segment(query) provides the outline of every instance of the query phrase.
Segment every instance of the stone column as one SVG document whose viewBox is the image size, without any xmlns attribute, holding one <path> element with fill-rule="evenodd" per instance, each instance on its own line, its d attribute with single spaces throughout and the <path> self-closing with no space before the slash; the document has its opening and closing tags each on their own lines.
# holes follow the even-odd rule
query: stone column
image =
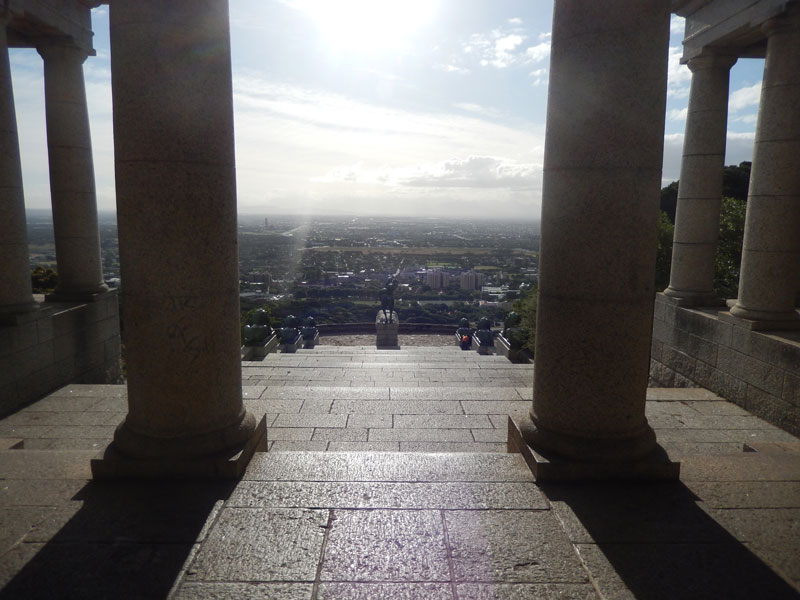
<svg viewBox="0 0 800 600">
<path fill-rule="evenodd" d="M 254 432 L 255 420 L 243 407 L 241 381 L 237 228 L 231 65 L 227 0 L 172 0 L 114 0 L 110 8 L 116 182 L 129 411 L 115 435 L 116 448 L 127 457 L 193 460 L 242 447 Z"/>
<path fill-rule="evenodd" d="M 27 238 L 25 209 L 15 108 L 8 53 L 5 17 L 0 13 L 0 266 L 0 315 L 16 314 L 36 309 L 39 305 L 33 300 Z"/>
<path fill-rule="evenodd" d="M 764 27 L 768 43 L 759 109 L 746 217 L 738 300 L 731 310 L 731 314 L 747 321 L 754 328 L 780 329 L 800 327 L 800 319 L 795 309 L 798 277 L 800 269 L 800 170 L 797 165 L 797 158 L 800 154 L 800 119 L 797 114 L 800 103 L 800 8 L 795 6 L 787 15 L 767 22 Z"/>
<path fill-rule="evenodd" d="M 729 90 L 729 71 L 737 59 L 731 56 L 707 54 L 689 60 L 688 66 L 692 72 L 692 78 L 683 150 L 669 287 L 663 292 L 667 296 L 680 299 L 682 305 L 697 306 L 721 304 L 713 289 L 716 246 L 719 230 L 727 124 L 727 110 Z"/>
<path fill-rule="evenodd" d="M 58 277 L 58 284 L 54 294 L 47 300 L 68 301 L 89 300 L 93 295 L 109 291 L 103 281 L 98 226 L 93 159 L 83 71 L 83 63 L 88 55 L 87 51 L 73 46 L 49 44 L 37 48 L 44 61 L 45 96 L 50 183 Z"/>
<path fill-rule="evenodd" d="M 639 463 L 632 469 L 629 463 L 656 453 L 656 438 L 644 415 L 653 313 L 655 260 L 665 112 L 670 1 L 607 0 L 602 3 L 562 0 L 554 6 L 544 166 L 541 253 L 533 403 L 529 418 L 520 425 L 523 438 L 534 450 L 565 465 L 567 470 L 552 477 L 618 477 L 631 476 L 677 477 L 677 469 L 651 474 Z M 541 464 L 533 469 L 538 479 L 551 477 Z"/>
</svg>

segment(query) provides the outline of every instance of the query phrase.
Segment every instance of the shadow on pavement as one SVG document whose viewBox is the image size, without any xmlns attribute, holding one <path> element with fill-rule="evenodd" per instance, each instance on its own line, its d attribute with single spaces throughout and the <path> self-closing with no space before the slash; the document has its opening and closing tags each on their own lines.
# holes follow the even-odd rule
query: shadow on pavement
<svg viewBox="0 0 800 600">
<path fill-rule="evenodd" d="M 87 599 L 102 598 L 161 598 L 166 597 L 194 546 L 206 533 L 206 523 L 211 521 L 234 487 L 231 483 L 203 482 L 178 483 L 172 482 L 92 482 L 85 486 L 66 507 L 60 509 L 31 531 L 22 542 L 3 557 L 4 569 L 27 562 L 0 592 L 0 598 L 26 599 L 63 598 Z"/>
<path fill-rule="evenodd" d="M 543 484 L 541 488 L 550 500 L 571 541 L 575 544 L 603 594 L 610 598 L 632 597 L 645 600 L 666 599 L 673 600 L 707 598 L 744 599 L 761 598 L 798 600 L 800 594 L 748 548 L 712 518 L 698 503 L 700 499 L 680 482 L 644 484 Z"/>
</svg>

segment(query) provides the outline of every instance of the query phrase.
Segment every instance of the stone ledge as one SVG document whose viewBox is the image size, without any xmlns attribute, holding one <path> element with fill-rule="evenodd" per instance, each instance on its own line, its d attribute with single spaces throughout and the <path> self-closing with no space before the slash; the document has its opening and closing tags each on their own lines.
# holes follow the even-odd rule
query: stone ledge
<svg viewBox="0 0 800 600">
<path fill-rule="evenodd" d="M 530 447 L 524 439 L 520 429 L 513 417 L 508 416 L 508 433 L 507 452 L 512 453 L 521 453 L 537 482 L 550 481 L 621 480 L 678 480 L 680 475 L 680 463 L 671 461 L 664 450 L 660 446 L 648 456 L 630 462 L 587 462 L 571 460 L 553 456 L 545 456 Z"/>
<path fill-rule="evenodd" d="M 177 460 L 173 459 L 141 459 L 129 458 L 121 455 L 112 442 L 100 456 L 91 460 L 91 472 L 94 480 L 128 479 L 240 479 L 256 451 L 267 451 L 267 439 L 266 416 L 263 416 L 252 435 L 242 450 L 232 455 L 227 454 L 219 456 Z"/>
<path fill-rule="evenodd" d="M 725 322 L 754 331 L 771 331 L 794 330 L 800 330 L 800 320 L 796 319 L 790 320 L 777 320 L 773 321 L 761 320 L 753 320 L 735 316 L 728 311 L 718 313 L 718 317 L 720 321 Z"/>
</svg>

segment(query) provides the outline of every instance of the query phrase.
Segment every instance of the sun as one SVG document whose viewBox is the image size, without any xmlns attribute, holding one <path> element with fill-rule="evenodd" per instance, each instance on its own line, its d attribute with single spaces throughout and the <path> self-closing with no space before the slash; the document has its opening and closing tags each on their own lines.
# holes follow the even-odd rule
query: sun
<svg viewBox="0 0 800 600">
<path fill-rule="evenodd" d="M 433 18 L 437 7 L 437 0 L 294 0 L 293 5 L 307 13 L 312 18 L 326 42 L 338 48 L 365 51 L 390 50 L 407 44 L 415 32 Z"/>
</svg>

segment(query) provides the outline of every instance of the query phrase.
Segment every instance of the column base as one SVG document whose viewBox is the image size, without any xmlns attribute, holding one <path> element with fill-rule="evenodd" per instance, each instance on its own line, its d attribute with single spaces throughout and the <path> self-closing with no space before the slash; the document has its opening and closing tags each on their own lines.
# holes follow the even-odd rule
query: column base
<svg viewBox="0 0 800 600">
<path fill-rule="evenodd" d="M 100 457 L 90 460 L 93 480 L 127 479 L 240 479 L 255 452 L 263 452 L 267 450 L 266 415 L 260 421 L 251 435 L 240 449 L 223 452 L 213 455 L 194 458 L 131 458 L 121 453 L 115 442 L 111 443 Z"/>
<path fill-rule="evenodd" d="M 34 300 L 30 302 L 7 305 L 0 307 L 0 325 L 17 325 L 30 319 L 40 308 L 40 304 Z"/>
<path fill-rule="evenodd" d="M 612 480 L 616 479 L 637 480 L 678 480 L 680 473 L 680 463 L 671 461 L 665 451 L 657 444 L 650 452 L 630 460 L 614 460 L 608 459 L 589 462 L 560 456 L 554 453 L 531 447 L 524 432 L 528 433 L 536 427 L 529 416 L 508 418 L 508 444 L 507 448 L 509 453 L 521 453 L 537 482 L 552 481 Z"/>
<path fill-rule="evenodd" d="M 106 295 L 111 289 L 104 285 L 103 289 L 99 289 L 91 291 L 62 291 L 56 290 L 52 293 L 45 296 L 45 302 L 62 302 L 66 303 L 81 302 L 89 303 L 97 301 Z"/>
<path fill-rule="evenodd" d="M 705 293 L 698 293 L 678 290 L 668 287 L 662 293 L 664 300 L 679 307 L 706 307 L 725 306 L 726 302 L 725 299 L 719 298 L 713 292 Z"/>
<path fill-rule="evenodd" d="M 718 320 L 732 323 L 735 325 L 754 331 L 800 330 L 800 315 L 797 311 L 789 312 L 782 315 L 787 318 L 781 319 L 761 319 L 755 318 L 758 313 L 744 309 L 735 310 L 735 305 L 730 311 L 718 312 Z"/>
</svg>

